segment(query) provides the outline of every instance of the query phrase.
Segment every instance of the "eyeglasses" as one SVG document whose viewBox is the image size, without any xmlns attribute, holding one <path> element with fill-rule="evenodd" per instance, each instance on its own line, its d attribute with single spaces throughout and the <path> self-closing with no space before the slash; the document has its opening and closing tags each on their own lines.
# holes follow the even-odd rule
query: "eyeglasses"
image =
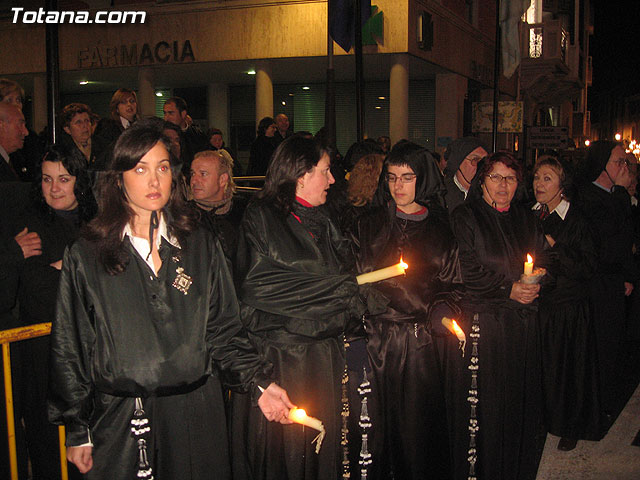
<svg viewBox="0 0 640 480">
<path fill-rule="evenodd" d="M 630 166 L 630 162 L 629 160 L 625 158 L 621 158 L 613 161 L 618 164 L 620 166 L 625 165 L 628 167 Z"/>
<path fill-rule="evenodd" d="M 402 184 L 405 184 L 413 182 L 416 178 L 417 174 L 403 174 L 399 176 L 397 176 L 394 174 L 386 174 L 386 180 L 388 183 L 395 184 L 398 179 L 400 180 Z"/>
<path fill-rule="evenodd" d="M 505 176 L 496 173 L 494 174 L 489 174 L 485 175 L 495 184 L 501 184 L 503 180 L 505 180 L 507 184 L 512 185 L 516 184 L 518 180 L 517 181 L 517 177 L 513 175 Z"/>
</svg>

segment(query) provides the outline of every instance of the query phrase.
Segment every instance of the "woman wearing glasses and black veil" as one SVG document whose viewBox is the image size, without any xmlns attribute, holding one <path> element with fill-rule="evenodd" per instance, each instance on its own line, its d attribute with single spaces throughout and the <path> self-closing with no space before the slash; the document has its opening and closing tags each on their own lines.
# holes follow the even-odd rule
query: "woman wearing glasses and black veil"
<svg viewBox="0 0 640 480">
<path fill-rule="evenodd" d="M 451 222 L 459 245 L 461 270 L 466 290 L 463 307 L 464 315 L 463 328 L 467 334 L 465 361 L 469 366 L 469 381 L 463 397 L 468 402 L 461 418 L 466 418 L 466 425 L 459 425 L 459 431 L 464 431 L 467 437 L 463 445 L 464 452 L 455 451 L 456 478 L 476 477 L 480 479 L 535 479 L 545 436 L 541 424 L 541 381 L 539 343 L 537 335 L 537 299 L 540 286 L 521 283 L 520 279 L 528 253 L 534 257 L 536 266 L 542 266 L 545 241 L 540 223 L 527 207 L 513 199 L 523 176 L 523 167 L 510 153 L 496 152 L 480 163 L 467 200 L 453 212 Z"/>
<path fill-rule="evenodd" d="M 449 449 L 444 401 L 439 363 L 433 333 L 441 324 L 442 316 L 453 316 L 462 290 L 457 244 L 448 224 L 447 214 L 442 201 L 444 188 L 436 163 L 427 150 L 411 142 L 403 142 L 394 146 L 385 161 L 376 199 L 381 206 L 362 216 L 352 230 L 356 249 L 358 272 L 363 273 L 397 264 L 401 258 L 409 265 L 404 276 L 395 277 L 373 284 L 373 288 L 386 297 L 387 305 L 381 313 L 365 315 L 367 378 L 371 385 L 367 400 L 367 408 L 372 426 L 366 430 L 368 452 L 372 455 L 366 478 L 450 479 Z M 348 449 L 357 453 L 366 449 L 357 449 L 352 436 Z M 359 407 L 350 403 L 356 414 L 361 413 Z M 360 460 L 368 462 L 364 455 Z"/>
</svg>

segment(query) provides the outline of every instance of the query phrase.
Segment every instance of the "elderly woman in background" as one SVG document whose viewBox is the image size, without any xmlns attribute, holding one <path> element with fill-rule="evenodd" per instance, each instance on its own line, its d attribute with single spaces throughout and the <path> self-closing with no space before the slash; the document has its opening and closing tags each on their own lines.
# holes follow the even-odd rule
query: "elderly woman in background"
<svg viewBox="0 0 640 480">
<path fill-rule="evenodd" d="M 88 164 L 94 164 L 96 160 L 107 148 L 105 141 L 99 137 L 93 136 L 92 118 L 94 114 L 89 106 L 81 103 L 72 103 L 65 106 L 60 115 L 60 122 L 65 134 L 60 137 L 58 143 L 62 143 L 71 149 L 78 149 L 85 157 Z"/>
<path fill-rule="evenodd" d="M 67 457 L 89 479 L 136 478 L 188 478 L 192 479 L 231 478 L 226 424 L 219 370 L 231 385 L 251 391 L 255 401 L 270 420 L 285 418 L 291 405 L 284 391 L 270 381 L 270 365 L 257 355 L 242 332 L 237 303 L 228 267 L 218 242 L 208 232 L 196 228 L 195 218 L 176 190 L 179 162 L 169 153 L 170 141 L 162 135 L 162 121 L 138 121 L 117 140 L 109 169 L 100 178 L 99 212 L 84 236 L 65 252 L 55 320 L 52 329 L 52 370 L 49 416 L 52 422 L 65 425 L 67 434 Z"/>
<path fill-rule="evenodd" d="M 257 350 L 273 363 L 279 385 L 286 389 L 294 403 L 323 422 L 327 434 L 317 454 L 312 441 L 318 432 L 300 425 L 277 425 L 264 422 L 248 396 L 236 396 L 232 403 L 232 434 L 235 479 L 335 479 L 341 475 L 342 448 L 340 442 L 344 388 L 341 382 L 345 367 L 345 350 L 343 336 L 350 326 L 352 316 L 358 319 L 362 311 L 356 278 L 348 273 L 349 244 L 320 206 L 325 203 L 328 189 L 333 182 L 328 152 L 313 140 L 293 135 L 280 144 L 267 173 L 265 184 L 258 201 L 247 206 L 241 226 L 237 258 L 237 281 L 243 321 Z"/>
<path fill-rule="evenodd" d="M 137 98 L 135 91 L 125 88 L 119 88 L 113 95 L 109 104 L 110 110 L 110 117 L 100 120 L 96 129 L 95 134 L 105 140 L 108 145 L 115 142 L 123 132 L 133 124 L 139 117 Z"/>
<path fill-rule="evenodd" d="M 533 208 L 541 220 L 546 238 L 551 247 L 550 252 L 549 275 L 553 281 L 548 289 L 545 285 L 539 304 L 539 315 L 542 347 L 545 424 L 550 433 L 562 437 L 558 445 L 559 450 L 570 450 L 574 448 L 578 439 L 598 440 L 603 436 L 600 427 L 600 387 L 594 326 L 589 301 L 588 283 L 595 270 L 597 260 L 595 247 L 589 225 L 577 206 L 569 202 L 572 179 L 567 167 L 554 157 L 545 156 L 539 159 L 533 170 L 533 188 L 537 202 Z"/>
<path fill-rule="evenodd" d="M 545 240 L 540 223 L 529 209 L 513 199 L 523 176 L 523 167 L 510 153 L 498 152 L 490 155 L 480 165 L 467 201 L 454 211 L 451 222 L 459 244 L 462 275 L 466 289 L 464 329 L 467 333 L 467 358 L 474 371 L 469 389 L 469 406 L 466 425 L 460 425 L 461 430 L 469 427 L 468 466 L 456 466 L 456 477 L 469 475 L 492 480 L 535 479 L 544 440 L 542 425 L 540 359 L 536 301 L 541 285 L 521 283 L 520 279 L 527 254 L 531 254 L 539 266 L 542 262 Z"/>
</svg>

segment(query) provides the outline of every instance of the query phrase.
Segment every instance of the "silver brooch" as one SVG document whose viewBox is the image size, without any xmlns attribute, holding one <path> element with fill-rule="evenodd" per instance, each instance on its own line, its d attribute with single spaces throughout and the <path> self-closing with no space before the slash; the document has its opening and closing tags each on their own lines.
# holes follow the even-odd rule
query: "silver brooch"
<svg viewBox="0 0 640 480">
<path fill-rule="evenodd" d="M 182 267 L 178 267 L 176 270 L 177 275 L 173 282 L 173 287 L 180 291 L 185 295 L 187 295 L 189 289 L 192 283 L 192 278 L 184 273 L 184 269 Z"/>
</svg>

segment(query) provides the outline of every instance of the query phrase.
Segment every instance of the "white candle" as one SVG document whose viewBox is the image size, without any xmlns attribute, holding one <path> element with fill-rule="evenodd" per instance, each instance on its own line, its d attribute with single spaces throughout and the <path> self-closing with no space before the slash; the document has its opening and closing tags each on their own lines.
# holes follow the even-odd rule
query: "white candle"
<svg viewBox="0 0 640 480">
<path fill-rule="evenodd" d="M 466 342 L 466 334 L 457 323 L 454 319 L 450 319 L 446 317 L 442 317 L 442 323 L 451 333 L 455 335 L 460 342 Z"/>
<path fill-rule="evenodd" d="M 307 416 L 305 410 L 294 407 L 289 412 L 288 418 L 292 421 L 312 428 L 319 431 L 324 431 L 324 427 L 322 423 L 319 419 L 312 417 Z"/>
<path fill-rule="evenodd" d="M 362 274 L 356 277 L 358 285 L 361 285 L 367 283 L 373 283 L 397 276 L 404 274 L 406 269 L 408 268 L 408 264 L 402 261 L 402 258 L 399 263 L 395 265 L 374 271 Z"/>
<path fill-rule="evenodd" d="M 527 254 L 527 260 L 524 264 L 524 275 L 531 275 L 533 272 L 533 259 L 530 254 Z"/>
</svg>

